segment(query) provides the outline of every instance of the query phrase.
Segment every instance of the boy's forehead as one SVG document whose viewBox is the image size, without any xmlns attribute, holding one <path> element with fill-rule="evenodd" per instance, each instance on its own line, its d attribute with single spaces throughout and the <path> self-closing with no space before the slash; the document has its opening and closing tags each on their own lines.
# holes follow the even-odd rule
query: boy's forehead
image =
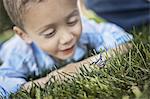
<svg viewBox="0 0 150 99">
<path fill-rule="evenodd" d="M 36 28 L 34 27 L 38 28 L 37 24 L 36 26 L 35 24 L 42 23 L 39 25 L 43 26 L 50 23 L 56 23 L 56 21 L 60 20 L 60 19 L 65 17 L 70 14 L 73 10 L 77 8 L 77 0 L 43 0 L 42 2 L 33 4 L 27 12 L 24 17 L 25 19 L 25 25 L 27 25 L 27 27 L 31 25 L 32 25 L 32 29 Z M 36 16 L 36 17 L 33 16 L 37 15 Z M 34 23 L 34 24 L 30 24 L 33 23 Z"/>
<path fill-rule="evenodd" d="M 59 4 L 63 5 L 61 4 L 68 4 L 73 5 L 77 4 L 77 1 L 79 0 L 42 0 L 39 2 L 37 3 L 48 2 L 52 5 L 61 5 Z M 66 6 L 67 6 L 68 5 L 66 5 Z"/>
<path fill-rule="evenodd" d="M 40 0 L 40 2 L 37 2 L 28 4 L 27 9 L 26 8 L 27 12 L 31 9 L 29 8 L 38 7 L 36 6 L 40 7 L 43 3 L 44 5 L 47 4 L 50 6 L 48 7 L 54 10 L 57 8 L 61 7 L 61 9 L 63 9 L 68 6 L 71 7 L 77 6 L 77 1 L 79 0 Z M 64 7 L 63 8 L 63 6 L 64 6 Z"/>
<path fill-rule="evenodd" d="M 58 7 L 61 7 L 62 9 L 68 6 L 69 7 L 75 7 L 77 4 L 77 0 L 48 0 L 49 3 L 52 9 L 53 7 L 54 9 Z"/>
<path fill-rule="evenodd" d="M 68 11 L 68 15 L 70 11 L 71 10 L 75 8 L 79 8 L 77 6 L 77 1 L 79 0 L 42 0 L 42 1 L 38 3 L 30 4 L 28 8 L 30 9 L 27 9 L 27 13 L 30 12 L 28 13 L 33 13 L 33 14 L 38 12 L 35 10 L 39 10 L 38 13 L 42 15 L 42 12 L 45 12 L 43 11 L 47 12 L 47 9 L 50 13 L 51 11 L 51 16 L 54 15 L 56 15 L 62 13 L 62 11 L 63 9 L 63 13 L 66 14 L 67 14 Z M 45 14 L 47 13 L 43 13 L 43 15 Z M 66 13 L 64 13 L 65 11 Z"/>
<path fill-rule="evenodd" d="M 76 0 L 46 0 L 53 3 L 59 3 L 57 4 L 62 3 L 70 3 L 74 4 L 78 1 Z"/>
</svg>

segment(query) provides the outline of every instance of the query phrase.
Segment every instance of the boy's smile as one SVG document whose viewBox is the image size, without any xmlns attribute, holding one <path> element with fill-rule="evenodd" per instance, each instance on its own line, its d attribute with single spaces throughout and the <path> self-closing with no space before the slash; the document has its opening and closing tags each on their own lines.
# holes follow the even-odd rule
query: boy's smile
<svg viewBox="0 0 150 99">
<path fill-rule="evenodd" d="M 25 37 L 21 37 L 27 42 L 30 42 L 35 41 L 38 46 L 50 55 L 51 55 L 56 58 L 63 60 L 73 56 L 74 53 L 76 48 L 76 43 L 77 43 L 81 33 L 82 29 L 81 23 L 80 16 L 77 5 L 77 0 L 45 0 L 39 3 L 32 4 L 27 11 L 24 16 L 24 27 L 27 33 L 23 34 L 25 35 Z"/>
</svg>

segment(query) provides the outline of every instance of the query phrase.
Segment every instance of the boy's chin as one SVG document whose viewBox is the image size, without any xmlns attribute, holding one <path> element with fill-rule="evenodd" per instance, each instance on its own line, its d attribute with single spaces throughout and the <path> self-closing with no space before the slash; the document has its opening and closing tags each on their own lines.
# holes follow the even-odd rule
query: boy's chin
<svg viewBox="0 0 150 99">
<path fill-rule="evenodd" d="M 73 57 L 74 53 L 69 53 L 71 54 L 59 56 L 60 61 L 61 60 L 65 60 L 69 59 Z"/>
</svg>

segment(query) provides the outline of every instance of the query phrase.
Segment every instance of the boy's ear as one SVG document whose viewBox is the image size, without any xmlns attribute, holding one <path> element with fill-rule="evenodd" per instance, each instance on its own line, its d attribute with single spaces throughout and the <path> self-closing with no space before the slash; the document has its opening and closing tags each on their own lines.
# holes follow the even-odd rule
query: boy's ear
<svg viewBox="0 0 150 99">
<path fill-rule="evenodd" d="M 32 40 L 28 34 L 18 27 L 16 26 L 14 26 L 13 29 L 17 35 L 19 35 L 26 43 L 31 44 L 32 42 Z"/>
</svg>

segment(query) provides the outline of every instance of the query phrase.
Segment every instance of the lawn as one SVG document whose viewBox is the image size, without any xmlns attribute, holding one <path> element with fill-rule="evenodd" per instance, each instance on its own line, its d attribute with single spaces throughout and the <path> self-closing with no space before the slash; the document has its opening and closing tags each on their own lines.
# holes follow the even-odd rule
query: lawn
<svg viewBox="0 0 150 99">
<path fill-rule="evenodd" d="M 150 38 L 149 31 L 150 33 L 148 26 L 146 26 L 140 29 L 133 29 L 133 31 L 129 32 L 133 34 L 135 39 L 130 42 L 133 44 L 133 48 L 129 49 L 128 53 L 121 55 L 116 53 L 116 57 L 115 57 L 111 59 L 106 62 L 105 67 L 101 68 L 97 66 L 91 67 L 92 71 L 87 70 L 85 66 L 84 65 L 81 69 L 82 72 L 66 80 L 61 82 L 56 80 L 54 84 L 51 80 L 55 80 L 55 77 L 52 77 L 44 89 L 37 86 L 33 84 L 33 85 L 32 89 L 30 93 L 27 92 L 22 90 L 15 94 L 11 94 L 10 98 L 15 99 L 35 99 L 33 98 L 40 99 L 60 99 L 58 98 L 65 99 L 150 99 Z"/>
</svg>

